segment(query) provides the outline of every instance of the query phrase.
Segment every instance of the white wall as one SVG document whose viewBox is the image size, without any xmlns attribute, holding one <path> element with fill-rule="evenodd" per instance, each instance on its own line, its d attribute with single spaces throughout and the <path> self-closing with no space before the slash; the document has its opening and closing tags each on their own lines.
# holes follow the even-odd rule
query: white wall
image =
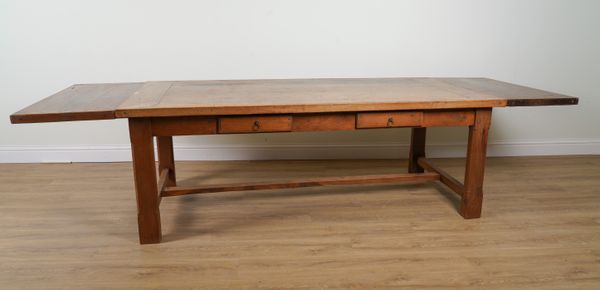
<svg viewBox="0 0 600 290">
<path fill-rule="evenodd" d="M 41 1 L 0 0 L 0 162 L 81 160 L 94 161 L 128 159 L 126 121 L 111 121 L 14 125 L 9 124 L 9 114 L 73 83 L 124 82 L 149 80 L 425 76 L 484 76 L 581 97 L 579 106 L 499 109 L 494 112 L 491 146 L 491 155 L 600 153 L 600 16 L 600 1 L 497 0 L 381 1 L 242 1 Z M 391 157 L 405 152 L 394 147 L 407 142 L 408 130 L 374 130 L 351 132 L 220 136 L 176 138 L 178 158 L 207 158 L 364 157 Z M 434 155 L 453 156 L 461 152 L 448 144 L 465 143 L 464 128 L 431 129 L 429 135 Z"/>
</svg>

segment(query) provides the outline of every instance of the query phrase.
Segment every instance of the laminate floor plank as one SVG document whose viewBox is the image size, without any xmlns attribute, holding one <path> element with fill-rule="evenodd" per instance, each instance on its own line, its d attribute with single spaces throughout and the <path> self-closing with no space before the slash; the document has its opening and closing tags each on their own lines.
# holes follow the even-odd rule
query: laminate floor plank
<svg viewBox="0 0 600 290">
<path fill-rule="evenodd" d="M 130 163 L 24 164 L 0 164 L 0 289 L 389 289 L 600 289 L 600 156 L 555 156 L 487 158 L 482 219 L 464 220 L 456 211 L 459 198 L 438 182 L 420 183 L 325 187 L 222 193 L 163 198 L 161 205 L 163 244 L 138 245 L 135 197 Z M 346 161 L 267 161 L 177 162 L 178 185 L 219 184 L 226 182 L 254 182 L 301 177 L 317 177 L 341 175 L 403 173 L 407 165 L 406 160 L 350 160 Z M 462 176 L 464 159 L 441 159 L 434 162 L 458 178 Z"/>
</svg>

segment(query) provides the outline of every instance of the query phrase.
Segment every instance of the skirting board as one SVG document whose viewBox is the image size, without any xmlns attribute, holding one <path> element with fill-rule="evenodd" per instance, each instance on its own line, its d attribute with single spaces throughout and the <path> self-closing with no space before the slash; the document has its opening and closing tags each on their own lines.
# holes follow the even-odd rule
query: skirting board
<svg viewBox="0 0 600 290">
<path fill-rule="evenodd" d="M 180 160 L 266 160 L 299 159 L 393 159 L 406 158 L 408 154 L 408 144 L 402 143 L 378 143 L 374 144 L 309 144 L 261 145 L 220 146 L 211 145 L 209 146 L 175 145 L 175 159 Z M 131 154 L 129 145 L 94 145 L 92 146 L 0 146 L 0 163 L 57 163 L 80 162 L 108 162 L 131 161 Z M 508 142 L 497 142 L 488 144 L 488 156 L 522 156 L 545 155 L 577 155 L 600 154 L 600 140 L 566 140 L 568 141 Z M 434 158 L 464 157 L 466 153 L 466 144 L 427 144 L 427 155 Z"/>
</svg>

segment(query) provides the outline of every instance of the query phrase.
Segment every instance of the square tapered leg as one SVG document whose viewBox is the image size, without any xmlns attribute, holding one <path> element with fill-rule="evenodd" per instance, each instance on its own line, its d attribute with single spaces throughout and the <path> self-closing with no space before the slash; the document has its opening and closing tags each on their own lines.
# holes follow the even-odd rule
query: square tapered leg
<svg viewBox="0 0 600 290">
<path fill-rule="evenodd" d="M 483 184 L 488 134 L 491 122 L 491 118 L 492 108 L 488 109 L 477 109 L 475 115 L 475 121 L 473 125 L 469 127 L 469 132 L 466 167 L 464 185 L 464 193 L 461 200 L 459 212 L 465 219 L 478 218 L 481 216 L 481 212 L 483 196 Z"/>
<path fill-rule="evenodd" d="M 161 226 L 159 206 L 159 199 L 157 185 L 156 171 L 151 123 L 149 119 L 143 118 L 129 118 L 129 124 L 130 136 L 132 151 L 134 175 L 138 216 L 138 225 L 139 239 L 141 244 L 159 243 L 161 240 Z"/>
</svg>

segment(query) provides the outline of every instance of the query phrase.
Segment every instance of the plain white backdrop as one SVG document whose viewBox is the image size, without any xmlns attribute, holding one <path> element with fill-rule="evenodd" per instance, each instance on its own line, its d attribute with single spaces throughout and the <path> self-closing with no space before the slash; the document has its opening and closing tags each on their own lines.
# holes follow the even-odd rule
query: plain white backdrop
<svg viewBox="0 0 600 290">
<path fill-rule="evenodd" d="M 127 126 L 123 120 L 88 122 L 10 125 L 8 115 L 74 83 L 118 82 L 154 80 L 351 77 L 452 76 L 483 76 L 580 97 L 580 106 L 500 109 L 494 111 L 490 150 L 491 155 L 548 154 L 600 154 L 600 1 L 497 0 L 379 1 L 79 1 L 44 1 L 0 0 L 0 116 L 0 162 L 75 161 L 108 161 L 129 159 Z M 176 157 L 180 159 L 344 158 L 378 158 L 403 157 L 409 130 L 386 130 L 351 132 L 243 135 L 176 138 Z M 459 156 L 466 138 L 465 128 L 437 128 L 429 131 L 430 152 L 437 156 Z"/>
</svg>

